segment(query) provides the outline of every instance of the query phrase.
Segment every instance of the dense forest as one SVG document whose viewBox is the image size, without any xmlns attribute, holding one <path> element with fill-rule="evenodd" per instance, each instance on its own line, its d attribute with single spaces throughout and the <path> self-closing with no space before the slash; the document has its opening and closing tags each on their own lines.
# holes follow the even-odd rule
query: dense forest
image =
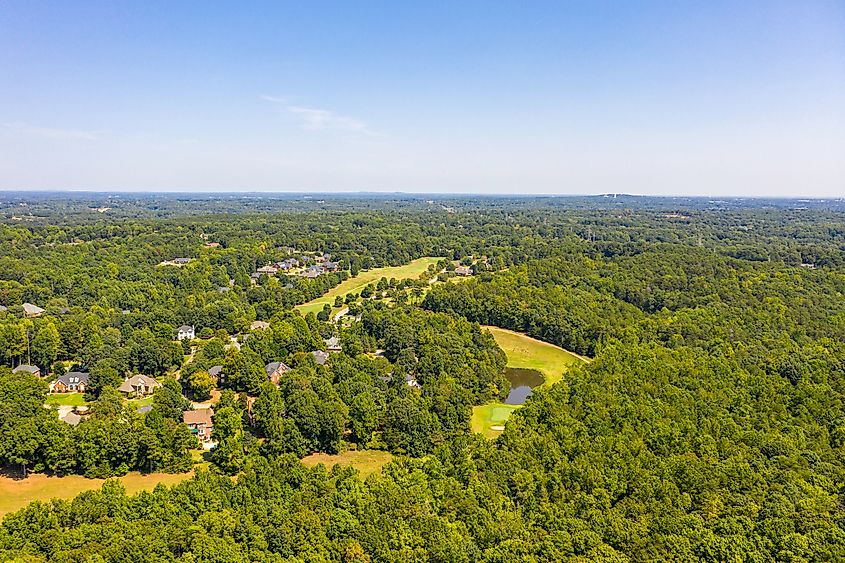
<svg viewBox="0 0 845 563">
<path fill-rule="evenodd" d="M 129 496 L 115 480 L 70 500 L 35 501 L 0 524 L 0 559 L 23 561 L 845 561 L 845 207 L 842 202 L 608 198 L 357 198 L 231 200 L 170 197 L 6 196 L 0 209 L 0 462 L 9 472 L 108 477 L 132 471 L 184 472 L 194 467 L 198 441 L 181 421 L 185 410 L 214 397 L 214 445 L 206 467 L 181 484 Z M 561 382 L 533 394 L 492 441 L 470 431 L 471 408 L 508 396 L 504 353 L 481 324 L 510 328 L 593 359 L 566 372 Z M 314 314 L 294 309 L 361 273 L 427 256 L 441 259 L 417 280 L 382 279 Z M 90 372 L 86 416 L 72 427 L 47 408 L 49 383 L 70 369 Z M 297 460 L 313 452 L 336 453 L 352 449 L 391 451 L 395 460 L 365 479 L 350 467 L 308 468 Z M 252 276 L 259 267 L 296 255 L 306 258 L 328 252 L 340 268 L 311 279 L 290 274 Z M 162 381 L 144 413 L 115 390 L 125 377 L 136 372 Z M 195 327 L 196 338 L 176 340 L 178 325 Z M 268 381 L 270 362 L 284 363 L 284 373 Z M 39 304 L 44 314 L 26 316 L 23 303 Z M 41 377 L 14 369 L 22 364 L 39 367 Z M 456 267 L 468 267 L 473 274 L 457 279 Z M 161 263 L 190 257 L 179 267 Z M 325 352 L 333 338 L 341 351 Z"/>
</svg>

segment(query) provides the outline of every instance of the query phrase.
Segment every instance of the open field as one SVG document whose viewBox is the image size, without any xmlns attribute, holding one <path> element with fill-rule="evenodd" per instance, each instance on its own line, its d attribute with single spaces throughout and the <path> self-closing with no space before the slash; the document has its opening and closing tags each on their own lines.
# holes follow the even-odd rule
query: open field
<svg viewBox="0 0 845 563">
<path fill-rule="evenodd" d="M 550 386 L 560 381 L 570 366 L 590 360 L 551 344 L 535 339 L 521 333 L 493 326 L 482 326 L 489 331 L 506 354 L 508 367 L 533 369 L 541 373 L 545 380 L 542 387 Z M 507 420 L 520 405 L 508 405 L 498 402 L 473 407 L 471 426 L 474 432 L 480 433 L 489 438 L 494 438 L 501 433 Z"/>
<path fill-rule="evenodd" d="M 416 279 L 428 269 L 429 265 L 437 263 L 441 258 L 435 257 L 424 257 L 401 266 L 377 268 L 361 272 L 353 278 L 349 278 L 322 296 L 318 298 L 296 307 L 300 311 L 304 314 L 311 312 L 318 313 L 326 303 L 332 306 L 337 295 L 344 296 L 351 292 L 359 292 L 367 285 L 378 281 L 383 277 L 389 279 L 393 278 L 400 279 Z"/>
<path fill-rule="evenodd" d="M 99 489 L 105 481 L 104 479 L 90 479 L 77 475 L 59 477 L 49 476 L 42 474 L 30 474 L 25 480 L 18 480 L 0 475 L 0 517 L 23 508 L 34 500 L 48 501 L 54 498 L 71 499 L 83 491 Z M 152 490 L 157 484 L 172 485 L 178 483 L 193 476 L 193 472 L 177 474 L 154 473 L 150 474 L 142 474 L 134 472 L 118 478 L 124 486 L 128 494 L 133 494 L 142 490 Z"/>
<path fill-rule="evenodd" d="M 314 453 L 302 459 L 302 463 L 309 467 L 313 467 L 319 464 L 324 464 L 328 469 L 336 464 L 352 466 L 360 472 L 362 477 L 366 477 L 381 470 L 384 465 L 391 461 L 393 457 L 391 453 L 377 450 L 361 450 L 357 451 L 349 451 L 336 455 L 331 455 L 323 453 Z"/>
<path fill-rule="evenodd" d="M 559 347 L 530 337 L 524 334 L 492 326 L 483 326 L 482 328 L 489 330 L 498 344 L 506 354 L 508 359 L 507 366 L 515 368 L 526 368 L 536 370 L 543 374 L 545 381 L 544 386 L 550 386 L 561 380 L 564 372 L 571 366 L 590 360 Z"/>
</svg>

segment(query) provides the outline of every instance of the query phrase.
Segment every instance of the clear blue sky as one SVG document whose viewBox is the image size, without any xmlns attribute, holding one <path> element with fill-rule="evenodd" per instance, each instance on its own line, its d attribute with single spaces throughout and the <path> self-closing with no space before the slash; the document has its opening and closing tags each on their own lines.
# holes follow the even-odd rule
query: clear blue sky
<svg viewBox="0 0 845 563">
<path fill-rule="evenodd" d="M 7 0 L 0 3 L 0 189 L 68 189 L 202 191 L 383 191 L 525 193 L 626 193 L 703 195 L 845 196 L 845 2 L 792 1 L 667 2 L 501 2 L 301 2 L 117 1 L 51 2 Z"/>
</svg>

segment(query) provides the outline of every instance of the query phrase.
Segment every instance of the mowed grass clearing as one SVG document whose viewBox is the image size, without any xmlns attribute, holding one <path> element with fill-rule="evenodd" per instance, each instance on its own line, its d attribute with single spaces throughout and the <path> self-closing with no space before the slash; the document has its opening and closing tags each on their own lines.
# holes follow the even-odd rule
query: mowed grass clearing
<svg viewBox="0 0 845 563">
<path fill-rule="evenodd" d="M 416 279 L 427 270 L 430 265 L 435 264 L 443 258 L 435 257 L 424 257 L 401 266 L 393 266 L 373 269 L 359 272 L 357 276 L 346 280 L 320 297 L 296 307 L 300 311 L 304 314 L 311 312 L 318 313 L 327 302 L 332 307 L 337 296 L 345 297 L 348 293 L 359 292 L 368 284 L 376 283 L 383 277 L 389 279 L 394 278 L 398 280 L 405 279 Z"/>
<path fill-rule="evenodd" d="M 585 358 L 559 347 L 530 337 L 521 333 L 493 326 L 485 326 L 481 328 L 489 330 L 499 346 L 507 354 L 507 367 L 533 369 L 540 372 L 546 380 L 542 386 L 546 387 L 554 384 L 561 380 L 564 372 L 574 365 L 590 361 Z"/>
<path fill-rule="evenodd" d="M 351 466 L 358 470 L 363 478 L 375 473 L 380 472 L 383 466 L 390 462 L 393 458 L 392 454 L 388 452 L 377 450 L 359 450 L 355 451 L 348 451 L 335 455 L 331 455 L 323 453 L 314 453 L 302 459 L 302 463 L 309 467 L 313 467 L 319 464 L 323 464 L 329 469 L 336 464 L 342 465 Z"/>
<path fill-rule="evenodd" d="M 590 360 L 559 347 L 530 337 L 524 334 L 493 326 L 483 326 L 482 328 L 489 330 L 498 344 L 507 355 L 507 367 L 532 369 L 541 373 L 545 379 L 542 387 L 547 387 L 560 381 L 567 370 L 573 366 Z M 480 433 L 488 438 L 494 438 L 501 434 L 508 419 L 522 405 L 509 405 L 497 402 L 473 407 L 471 426 L 474 432 Z"/>
<path fill-rule="evenodd" d="M 84 394 L 80 393 L 51 393 L 46 397 L 45 402 L 46 405 L 61 406 L 81 406 L 86 405 L 86 401 L 84 399 Z"/>
<path fill-rule="evenodd" d="M 79 475 L 73 475 L 61 477 L 49 476 L 42 474 L 30 474 L 26 479 L 18 480 L 0 475 L 0 518 L 6 514 L 20 510 L 33 501 L 39 500 L 46 502 L 54 498 L 71 499 L 83 491 L 99 489 L 105 481 L 104 479 L 89 479 Z M 157 484 L 174 485 L 193 476 L 193 472 L 174 474 L 157 473 L 147 474 L 132 472 L 117 479 L 125 486 L 128 495 L 144 490 L 153 490 Z"/>
</svg>

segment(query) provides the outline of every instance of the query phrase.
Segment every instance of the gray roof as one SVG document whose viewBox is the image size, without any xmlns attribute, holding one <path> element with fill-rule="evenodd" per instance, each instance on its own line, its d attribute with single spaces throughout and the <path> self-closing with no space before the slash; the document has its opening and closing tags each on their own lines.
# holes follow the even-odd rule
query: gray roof
<svg viewBox="0 0 845 563">
<path fill-rule="evenodd" d="M 189 332 L 194 330 L 194 328 L 193 326 L 183 325 L 178 328 L 179 333 L 180 332 Z"/>
<path fill-rule="evenodd" d="M 139 407 L 138 406 L 137 412 L 141 414 L 145 414 L 151 411 L 153 407 L 151 406 L 153 405 L 144 405 Z"/>
<path fill-rule="evenodd" d="M 22 364 L 13 369 L 14 373 L 25 371 L 33 374 L 41 371 L 38 366 L 30 365 L 26 365 Z"/>
<path fill-rule="evenodd" d="M 218 365 L 211 367 L 208 371 L 209 375 L 215 377 L 219 376 L 222 371 L 223 367 L 222 365 Z"/>
<path fill-rule="evenodd" d="M 60 419 L 62 421 L 73 426 L 78 425 L 82 420 L 82 416 L 73 412 L 67 413 L 67 415 Z"/>
<path fill-rule="evenodd" d="M 72 371 L 58 377 L 56 381 L 61 382 L 66 385 L 77 384 L 82 383 L 87 385 L 89 380 L 89 373 L 85 372 Z"/>
<path fill-rule="evenodd" d="M 325 364 L 329 356 L 327 352 L 320 350 L 316 350 L 311 352 L 311 353 L 315 360 L 317 364 L 321 365 Z"/>
<path fill-rule="evenodd" d="M 282 362 L 277 361 L 269 363 L 265 366 L 266 372 L 268 376 L 281 368 L 282 372 L 289 371 L 291 368 Z"/>
</svg>

